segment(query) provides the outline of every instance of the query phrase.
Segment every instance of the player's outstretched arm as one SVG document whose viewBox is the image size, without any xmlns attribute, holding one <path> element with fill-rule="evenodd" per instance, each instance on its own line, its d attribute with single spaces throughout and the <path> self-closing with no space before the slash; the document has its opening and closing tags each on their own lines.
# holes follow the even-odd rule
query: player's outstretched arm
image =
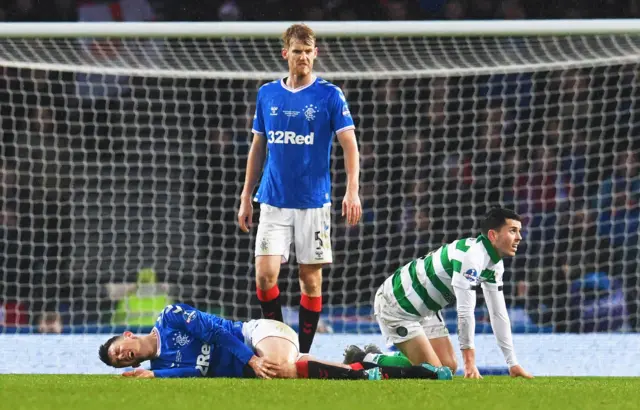
<svg viewBox="0 0 640 410">
<path fill-rule="evenodd" d="M 464 365 L 464 378 L 475 379 L 481 379 L 483 378 L 478 369 L 476 365 L 475 356 L 475 348 L 462 349 L 462 354 Z"/>
<path fill-rule="evenodd" d="M 150 370 L 139 368 L 124 372 L 122 375 L 123 377 L 138 378 L 183 378 L 202 377 L 202 375 L 198 369 L 194 368 L 188 368 L 176 368 L 160 369 Z"/>
<path fill-rule="evenodd" d="M 358 223 L 362 214 L 362 207 L 359 195 L 359 182 L 360 166 L 359 153 L 355 133 L 353 129 L 348 129 L 341 132 L 337 135 L 340 144 L 344 152 L 344 159 L 347 176 L 347 189 L 342 204 L 342 216 L 346 218 L 347 223 L 352 226 Z"/>
<path fill-rule="evenodd" d="M 256 186 L 264 163 L 266 152 L 266 141 L 263 135 L 254 133 L 252 144 L 248 156 L 244 186 L 241 196 L 241 201 L 238 216 L 238 221 L 240 229 L 245 232 L 249 231 L 252 225 L 253 207 L 251 201 L 251 197 Z"/>
<path fill-rule="evenodd" d="M 511 376 L 516 377 L 533 378 L 533 376 L 525 370 L 517 362 L 511 329 L 511 325 L 504 297 L 503 291 L 498 291 L 493 289 L 483 288 L 487 307 L 489 312 L 491 325 L 497 342 L 505 358 Z"/>
<path fill-rule="evenodd" d="M 138 368 L 123 373 L 122 376 L 136 378 L 184 378 L 201 377 L 203 376 L 197 368 L 188 368 L 177 368 L 159 369 L 149 370 Z"/>
<path fill-rule="evenodd" d="M 138 378 L 154 378 L 155 376 L 154 371 L 139 368 L 135 368 L 135 369 L 128 371 L 124 372 L 122 375 L 123 377 Z"/>
<path fill-rule="evenodd" d="M 460 348 L 462 353 L 464 368 L 464 378 L 481 379 L 482 377 L 476 365 L 474 340 L 475 332 L 475 317 L 476 295 L 475 290 L 465 288 L 456 286 L 453 287 L 456 298 L 456 305 L 458 320 L 458 329 Z"/>
<path fill-rule="evenodd" d="M 452 279 L 452 285 L 456 299 L 456 307 L 458 319 L 458 329 L 460 348 L 462 353 L 464 368 L 464 378 L 478 379 L 482 378 L 476 364 L 474 340 L 475 336 L 475 322 L 476 290 L 480 283 L 480 275 L 486 264 L 487 257 L 482 249 L 476 246 L 468 250 L 464 255 L 459 270 L 454 272 Z"/>
</svg>

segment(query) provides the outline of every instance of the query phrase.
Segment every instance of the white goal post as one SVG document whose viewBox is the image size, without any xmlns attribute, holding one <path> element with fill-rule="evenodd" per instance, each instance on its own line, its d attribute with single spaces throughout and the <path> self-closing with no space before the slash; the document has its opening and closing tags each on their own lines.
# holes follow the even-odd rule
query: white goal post
<svg viewBox="0 0 640 410">
<path fill-rule="evenodd" d="M 317 33 L 320 51 L 315 70 L 343 88 L 356 123 L 361 152 L 364 219 L 358 227 L 347 230 L 336 207 L 333 237 L 336 260 L 325 272 L 323 321 L 336 332 L 366 333 L 378 330 L 370 315 L 372 295 L 385 278 L 409 260 L 457 237 L 477 235 L 482 212 L 495 205 L 513 207 L 525 217 L 525 239 L 519 255 L 506 262 L 506 292 L 516 332 L 613 332 L 638 330 L 638 226 L 640 102 L 640 20 L 528 20 L 518 21 L 307 22 Z M 5 237 L 0 264 L 0 303 L 25 313 L 14 324 L 37 325 L 44 312 L 60 313 L 65 328 L 148 326 L 149 315 L 133 312 L 131 306 L 154 309 L 162 301 L 183 301 L 242 320 L 259 314 L 253 274 L 253 236 L 240 233 L 235 222 L 248 148 L 256 91 L 263 82 L 284 76 L 287 67 L 280 57 L 280 35 L 293 22 L 243 23 L 0 23 L 0 102 L 2 121 L 2 207 Z M 284 265 L 279 282 L 288 307 L 297 308 L 299 295 L 296 270 Z M 345 188 L 341 149 L 333 150 L 334 204 L 339 205 Z M 297 325 L 297 316 L 292 309 L 290 323 Z M 453 328 L 456 320 L 444 315 Z"/>
</svg>

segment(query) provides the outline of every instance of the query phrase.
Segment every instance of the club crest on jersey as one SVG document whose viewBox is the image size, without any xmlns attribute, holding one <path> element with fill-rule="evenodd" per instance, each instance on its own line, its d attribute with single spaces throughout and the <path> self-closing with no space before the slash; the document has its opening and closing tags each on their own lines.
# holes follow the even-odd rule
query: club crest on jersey
<svg viewBox="0 0 640 410">
<path fill-rule="evenodd" d="M 315 105 L 310 104 L 310 105 L 305 106 L 304 112 L 305 118 L 309 121 L 314 120 L 317 112 L 317 107 L 313 106 Z"/>
<path fill-rule="evenodd" d="M 172 339 L 175 344 L 180 346 L 184 346 L 188 344 L 191 341 L 188 335 L 185 335 L 181 333 L 176 333 Z"/>
</svg>

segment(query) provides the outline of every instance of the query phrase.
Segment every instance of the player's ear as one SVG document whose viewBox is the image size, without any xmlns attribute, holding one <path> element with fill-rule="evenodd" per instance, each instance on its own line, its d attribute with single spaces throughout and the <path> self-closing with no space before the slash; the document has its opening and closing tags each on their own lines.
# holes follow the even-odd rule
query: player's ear
<svg viewBox="0 0 640 410">
<path fill-rule="evenodd" d="M 123 331 L 123 336 L 126 338 L 131 338 L 135 335 L 130 331 L 125 331 L 124 333 Z"/>
<path fill-rule="evenodd" d="M 490 229 L 487 234 L 487 238 L 488 238 L 490 242 L 494 242 L 497 238 L 498 234 L 498 231 L 491 229 Z"/>
<path fill-rule="evenodd" d="M 288 50 L 285 48 L 283 48 L 281 52 L 282 58 L 286 60 L 288 57 Z"/>
</svg>

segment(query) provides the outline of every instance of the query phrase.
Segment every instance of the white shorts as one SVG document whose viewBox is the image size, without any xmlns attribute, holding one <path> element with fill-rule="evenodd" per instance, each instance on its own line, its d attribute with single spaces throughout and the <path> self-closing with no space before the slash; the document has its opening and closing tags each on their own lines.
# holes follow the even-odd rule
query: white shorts
<svg viewBox="0 0 640 410">
<path fill-rule="evenodd" d="M 439 313 L 435 312 L 423 318 L 417 318 L 404 311 L 398 304 L 395 297 L 389 295 L 389 291 L 385 292 L 384 283 L 378 290 L 375 296 L 374 307 L 374 313 L 382 334 L 388 347 L 410 340 L 422 334 L 426 335 L 428 339 L 433 339 L 450 336 L 448 330 Z"/>
<path fill-rule="evenodd" d="M 257 231 L 255 250 L 255 256 L 280 255 L 282 263 L 286 263 L 289 259 L 291 245 L 294 241 L 297 263 L 302 264 L 322 264 L 333 263 L 330 232 L 331 223 L 330 204 L 322 208 L 298 209 L 277 208 L 267 204 L 260 204 L 260 218 Z"/>
<path fill-rule="evenodd" d="M 288 325 L 279 321 L 267 319 L 260 319 L 256 320 L 251 320 L 243 325 L 242 331 L 244 338 L 245 344 L 254 351 L 259 342 L 268 337 L 279 337 L 293 343 L 297 350 L 299 351 L 299 342 L 297 333 Z"/>
</svg>

